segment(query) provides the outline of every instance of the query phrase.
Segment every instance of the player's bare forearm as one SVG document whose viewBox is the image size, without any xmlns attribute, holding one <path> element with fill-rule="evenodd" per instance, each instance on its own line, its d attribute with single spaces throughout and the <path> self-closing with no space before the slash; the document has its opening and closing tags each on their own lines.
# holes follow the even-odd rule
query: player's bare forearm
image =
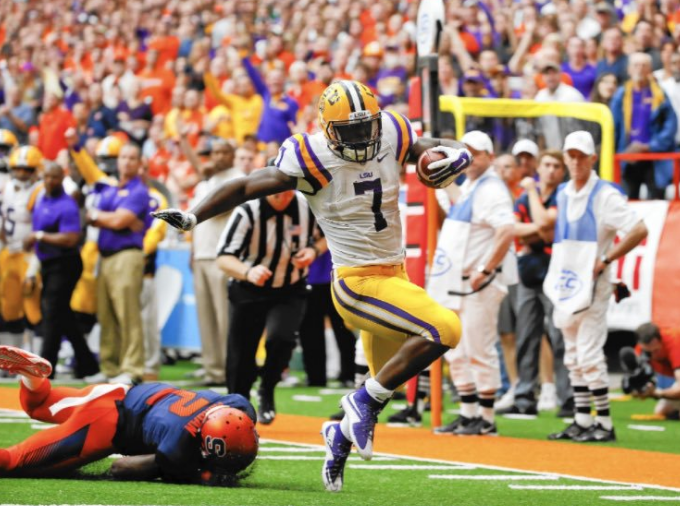
<svg viewBox="0 0 680 506">
<path fill-rule="evenodd" d="M 134 481 L 145 481 L 157 479 L 161 476 L 160 469 L 155 460 L 155 455 L 151 455 L 129 456 L 118 459 L 112 463 L 110 471 L 113 478 L 121 480 Z"/>
<path fill-rule="evenodd" d="M 256 170 L 246 177 L 238 178 L 225 183 L 210 194 L 190 211 L 197 217 L 197 224 L 230 211 L 246 201 L 296 188 L 296 180 L 273 167 L 267 167 L 260 170 Z"/>
<path fill-rule="evenodd" d="M 417 142 L 411 147 L 408 153 L 407 162 L 412 163 L 416 163 L 422 153 L 428 149 L 440 146 L 444 146 L 456 149 L 465 149 L 465 145 L 460 142 L 451 139 L 431 138 L 419 138 Z"/>
</svg>

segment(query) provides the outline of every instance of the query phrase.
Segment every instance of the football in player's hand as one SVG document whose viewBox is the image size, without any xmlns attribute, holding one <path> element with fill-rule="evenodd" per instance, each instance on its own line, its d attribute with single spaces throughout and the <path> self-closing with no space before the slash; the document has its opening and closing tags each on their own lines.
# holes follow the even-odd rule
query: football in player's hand
<svg viewBox="0 0 680 506">
<path fill-rule="evenodd" d="M 442 186 L 433 181 L 433 176 L 442 171 L 439 169 L 429 169 L 428 167 L 430 163 L 447 158 L 445 154 L 434 150 L 432 147 L 423 152 L 418 159 L 416 166 L 416 172 L 419 179 L 423 184 L 431 188 L 441 188 Z"/>
</svg>

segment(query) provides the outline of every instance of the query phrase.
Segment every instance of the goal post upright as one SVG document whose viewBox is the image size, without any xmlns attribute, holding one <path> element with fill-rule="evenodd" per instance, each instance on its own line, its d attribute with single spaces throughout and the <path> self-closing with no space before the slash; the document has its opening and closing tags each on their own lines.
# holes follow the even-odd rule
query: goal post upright
<svg viewBox="0 0 680 506">
<path fill-rule="evenodd" d="M 440 137 L 439 89 L 438 68 L 438 53 L 440 38 L 444 22 L 444 0 L 421 0 L 418 11 L 417 20 L 417 48 L 418 52 L 417 69 L 420 82 L 422 123 L 423 137 Z M 426 219 L 424 224 L 427 228 L 426 252 L 427 260 L 425 267 L 427 272 L 432 263 L 436 247 L 438 228 L 438 206 L 433 188 L 427 189 L 425 203 L 425 215 Z M 431 423 L 432 428 L 442 426 L 442 364 L 441 359 L 437 359 L 430 367 L 430 389 Z"/>
</svg>

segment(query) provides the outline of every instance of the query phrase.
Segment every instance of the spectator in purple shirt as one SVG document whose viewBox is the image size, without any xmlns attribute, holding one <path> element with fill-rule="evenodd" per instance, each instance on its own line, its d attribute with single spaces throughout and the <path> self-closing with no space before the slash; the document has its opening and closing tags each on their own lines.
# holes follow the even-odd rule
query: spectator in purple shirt
<svg viewBox="0 0 680 506">
<path fill-rule="evenodd" d="M 260 74 L 248 58 L 244 58 L 242 62 L 258 94 L 262 96 L 264 102 L 264 106 L 257 134 L 259 140 L 266 143 L 274 141 L 280 144 L 292 134 L 291 129 L 297 120 L 298 104 L 293 98 L 284 93 L 285 77 L 284 71 L 278 69 L 270 70 L 267 74 L 265 82 Z"/>
<path fill-rule="evenodd" d="M 677 117 L 667 96 L 652 76 L 652 56 L 641 52 L 630 55 L 628 72 L 631 78 L 618 89 L 611 101 L 611 107 L 614 120 L 616 147 L 617 153 L 660 153 L 674 151 L 677 128 Z M 645 183 L 650 198 L 663 198 L 665 186 L 671 182 L 672 169 L 667 161 L 655 162 L 641 161 L 627 164 L 623 168 L 623 182 L 629 197 L 633 199 L 639 199 L 641 185 Z"/>
<path fill-rule="evenodd" d="M 33 232 L 24 239 L 25 250 L 34 249 L 41 266 L 42 287 L 41 298 L 41 307 L 44 325 L 42 356 L 52 364 L 53 377 L 62 338 L 66 337 L 70 342 L 74 350 L 76 360 L 75 375 L 80 378 L 98 373 L 99 367 L 96 359 L 87 345 L 70 304 L 71 296 L 83 270 L 83 266 L 78 246 L 81 238 L 81 230 L 79 209 L 77 203 L 65 192 L 62 184 L 64 177 L 63 170 L 57 164 L 49 163 L 44 172 L 44 189 L 37 199 L 33 212 Z M 35 289 L 35 277 L 27 278 L 26 290 Z"/>
<path fill-rule="evenodd" d="M 144 370 L 144 337 L 142 325 L 140 296 L 142 290 L 144 267 L 143 241 L 145 230 L 145 220 L 150 210 L 148 189 L 139 176 L 142 165 L 140 148 L 133 144 L 127 144 L 121 148 L 117 161 L 119 182 L 107 177 L 96 182 L 94 190 L 98 195 L 97 209 L 88 213 L 88 224 L 99 228 L 98 246 L 101 258 L 97 289 L 97 316 L 102 328 L 101 332 L 100 361 L 103 375 L 112 382 L 129 384 L 141 381 Z M 89 378 L 89 382 L 100 382 L 106 378 Z"/>
<path fill-rule="evenodd" d="M 595 67 L 587 62 L 585 47 L 585 42 L 578 37 L 573 37 L 568 40 L 566 51 L 568 57 L 568 61 L 562 64 L 562 70 L 570 76 L 574 87 L 585 97 L 589 97 L 597 76 L 597 71 Z"/>
</svg>

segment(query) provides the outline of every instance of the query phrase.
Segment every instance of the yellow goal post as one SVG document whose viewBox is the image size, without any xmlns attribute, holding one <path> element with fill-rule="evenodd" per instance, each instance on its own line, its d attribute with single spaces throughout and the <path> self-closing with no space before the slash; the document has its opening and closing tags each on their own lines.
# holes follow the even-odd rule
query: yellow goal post
<svg viewBox="0 0 680 506">
<path fill-rule="evenodd" d="M 545 116 L 567 117 L 597 123 L 601 127 L 602 135 L 600 158 L 600 177 L 609 181 L 614 180 L 614 125 L 612 113 L 606 105 L 597 103 L 587 103 L 538 102 L 531 100 L 503 99 L 487 99 L 450 96 L 440 96 L 440 110 L 453 114 L 457 134 L 461 137 L 465 130 L 465 120 L 467 115 L 482 117 L 507 118 L 535 118 Z"/>
</svg>

